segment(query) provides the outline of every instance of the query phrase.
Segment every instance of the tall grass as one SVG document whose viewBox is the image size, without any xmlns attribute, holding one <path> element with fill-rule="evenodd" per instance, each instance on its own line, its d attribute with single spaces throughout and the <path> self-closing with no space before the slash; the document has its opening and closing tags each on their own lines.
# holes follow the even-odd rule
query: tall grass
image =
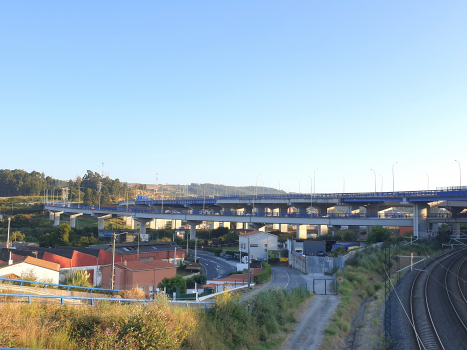
<svg viewBox="0 0 467 350">
<path fill-rule="evenodd" d="M 240 349 L 245 348 L 264 349 L 275 347 L 279 340 L 270 336 L 287 329 L 286 324 L 295 321 L 293 310 L 310 295 L 306 289 L 296 289 L 291 291 L 273 290 L 259 293 L 247 303 L 242 303 L 233 293 L 225 293 L 217 297 L 217 302 L 213 309 L 207 311 L 188 308 L 171 307 L 165 298 L 161 297 L 153 303 L 145 306 L 119 305 L 102 302 L 95 307 L 8 303 L 0 303 L 0 348 L 15 347 L 27 348 L 80 349 L 136 349 Z"/>
</svg>

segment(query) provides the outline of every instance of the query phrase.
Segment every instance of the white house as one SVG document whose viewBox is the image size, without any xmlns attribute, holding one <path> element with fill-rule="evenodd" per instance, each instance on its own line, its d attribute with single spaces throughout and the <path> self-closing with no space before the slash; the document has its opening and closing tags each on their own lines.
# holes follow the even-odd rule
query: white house
<svg viewBox="0 0 467 350">
<path fill-rule="evenodd" d="M 8 276 L 8 278 L 18 277 L 19 279 L 23 275 L 35 275 L 38 281 L 58 284 L 59 282 L 60 264 L 47 261 L 28 256 L 20 259 L 12 260 L 0 264 L 0 277 Z"/>
<path fill-rule="evenodd" d="M 258 231 L 253 231 L 246 233 L 239 236 L 239 251 L 248 254 L 248 240 L 250 240 L 250 257 L 253 259 L 266 259 L 268 250 L 278 250 L 278 245 L 277 236 L 266 232 Z"/>
</svg>

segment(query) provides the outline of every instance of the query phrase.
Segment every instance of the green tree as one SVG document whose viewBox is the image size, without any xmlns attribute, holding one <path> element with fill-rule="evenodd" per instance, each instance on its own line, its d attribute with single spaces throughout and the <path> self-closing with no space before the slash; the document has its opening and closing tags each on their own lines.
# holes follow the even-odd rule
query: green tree
<svg viewBox="0 0 467 350">
<path fill-rule="evenodd" d="M 391 232 L 387 229 L 386 229 L 379 225 L 377 225 L 372 228 L 371 232 L 367 235 L 367 241 L 366 239 L 367 244 L 373 244 L 379 242 L 383 242 L 388 241 L 391 237 Z"/>
<path fill-rule="evenodd" d="M 19 231 L 15 231 L 10 234 L 10 242 L 17 241 L 24 241 L 26 236 Z"/>
<path fill-rule="evenodd" d="M 57 228 L 56 233 L 56 241 L 57 239 L 56 245 L 68 245 L 69 243 L 69 237 L 72 230 L 69 224 L 65 223 L 63 223 Z"/>
<path fill-rule="evenodd" d="M 181 276 L 177 275 L 171 278 L 165 278 L 158 284 L 158 288 L 162 290 L 165 288 L 168 295 L 170 295 L 170 296 L 175 292 L 183 294 L 186 294 L 187 288 L 186 280 Z"/>
<path fill-rule="evenodd" d="M 94 192 L 92 189 L 88 188 L 85 193 L 84 197 L 83 202 L 84 205 L 89 206 L 95 205 L 95 201 L 96 201 L 95 197 Z"/>
</svg>

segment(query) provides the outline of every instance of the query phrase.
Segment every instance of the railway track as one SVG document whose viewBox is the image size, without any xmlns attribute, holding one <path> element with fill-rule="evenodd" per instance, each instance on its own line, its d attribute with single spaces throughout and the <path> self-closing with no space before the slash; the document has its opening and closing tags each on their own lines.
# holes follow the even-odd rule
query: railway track
<svg viewBox="0 0 467 350">
<path fill-rule="evenodd" d="M 449 252 L 433 260 L 421 267 L 413 281 L 410 294 L 410 312 L 417 345 L 420 350 L 443 349 L 462 349 L 466 347 L 467 341 L 467 301 L 465 297 L 465 273 L 467 266 L 467 248 Z"/>
</svg>

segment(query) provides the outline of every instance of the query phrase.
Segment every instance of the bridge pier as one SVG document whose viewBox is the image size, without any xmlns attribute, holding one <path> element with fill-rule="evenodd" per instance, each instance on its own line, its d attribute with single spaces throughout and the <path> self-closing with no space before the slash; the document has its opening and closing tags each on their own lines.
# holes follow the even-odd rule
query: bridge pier
<svg viewBox="0 0 467 350">
<path fill-rule="evenodd" d="M 237 222 L 236 225 L 236 229 L 239 230 L 243 229 L 244 224 L 240 222 Z"/>
<path fill-rule="evenodd" d="M 318 236 L 325 235 L 329 234 L 328 233 L 328 226 L 326 225 L 317 225 L 318 227 Z"/>
<path fill-rule="evenodd" d="M 54 226 L 59 226 L 60 224 L 60 215 L 64 212 L 55 212 L 54 215 Z"/>
<path fill-rule="evenodd" d="M 112 214 L 107 214 L 109 215 L 105 215 L 98 217 L 98 230 L 104 230 L 105 228 L 105 219 L 107 219 L 112 218 Z"/>
<path fill-rule="evenodd" d="M 307 237 L 307 225 L 297 225 L 296 238 L 297 239 L 306 239 Z"/>
<path fill-rule="evenodd" d="M 196 229 L 197 225 L 201 224 L 201 221 L 193 221 L 189 220 L 191 221 L 187 221 L 190 226 L 190 240 L 195 240 L 196 238 Z"/>
<path fill-rule="evenodd" d="M 215 229 L 219 228 L 219 222 L 213 222 L 213 229 Z"/>
<path fill-rule="evenodd" d="M 265 224 L 263 223 L 251 223 L 248 225 L 251 225 L 255 231 L 260 231 L 265 232 Z"/>
<path fill-rule="evenodd" d="M 76 217 L 83 215 L 83 213 L 78 213 L 80 214 L 76 214 L 70 215 L 70 227 L 72 228 L 76 228 Z"/>
<path fill-rule="evenodd" d="M 141 235 L 145 235 L 147 231 L 147 225 L 150 221 L 154 220 L 152 219 L 136 218 L 135 221 L 140 223 L 140 238 L 141 240 Z"/>
<path fill-rule="evenodd" d="M 418 203 L 418 202 L 413 204 L 413 235 L 418 238 L 420 234 L 426 234 L 428 229 L 428 223 L 427 219 L 428 209 L 429 207 L 427 203 Z"/>
<path fill-rule="evenodd" d="M 153 229 L 157 228 L 156 227 L 156 221 L 157 220 L 153 219 L 152 220 L 148 222 L 148 228 Z"/>
<path fill-rule="evenodd" d="M 341 225 L 330 225 L 330 228 L 332 232 L 332 234 L 333 237 L 337 234 L 335 233 L 341 229 Z"/>
<path fill-rule="evenodd" d="M 180 220 L 172 220 L 171 223 L 171 227 L 172 229 L 176 229 L 180 228 L 182 221 Z"/>
<path fill-rule="evenodd" d="M 49 212 L 49 221 L 54 221 L 55 216 L 54 213 L 55 212 Z"/>
</svg>

